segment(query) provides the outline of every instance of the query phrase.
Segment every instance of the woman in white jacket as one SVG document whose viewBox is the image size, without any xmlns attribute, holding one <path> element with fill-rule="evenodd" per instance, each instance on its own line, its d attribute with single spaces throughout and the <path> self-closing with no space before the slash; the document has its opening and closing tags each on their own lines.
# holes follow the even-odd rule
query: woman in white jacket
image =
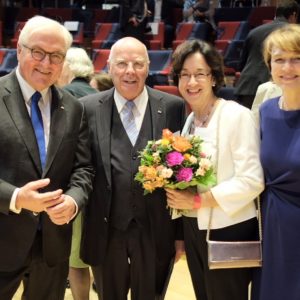
<svg viewBox="0 0 300 300">
<path fill-rule="evenodd" d="M 254 199 L 262 191 L 264 186 L 262 169 L 259 158 L 259 132 L 250 110 L 232 101 L 227 101 L 216 96 L 217 91 L 224 83 L 223 63 L 220 54 L 210 45 L 202 41 L 194 40 L 184 42 L 176 50 L 173 56 L 173 70 L 174 80 L 178 85 L 181 94 L 193 111 L 187 119 L 182 135 L 194 134 L 200 136 L 203 141 L 202 149 L 205 154 L 210 156 L 215 167 L 217 178 L 217 184 L 209 188 L 198 187 L 197 191 L 189 190 L 175 190 L 167 189 L 168 203 L 170 207 L 183 210 L 184 237 L 186 254 L 196 296 L 199 300 L 248 300 L 248 286 L 251 279 L 251 269 L 229 269 L 209 270 L 207 258 L 206 230 L 208 225 L 210 209 L 213 208 L 213 216 L 211 226 L 211 240 L 254 240 L 258 238 L 258 229 Z"/>
</svg>

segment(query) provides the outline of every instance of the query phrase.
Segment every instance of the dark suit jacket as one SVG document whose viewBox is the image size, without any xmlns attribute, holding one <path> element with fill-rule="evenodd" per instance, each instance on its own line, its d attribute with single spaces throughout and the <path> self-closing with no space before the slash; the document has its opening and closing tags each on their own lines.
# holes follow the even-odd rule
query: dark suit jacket
<svg viewBox="0 0 300 300">
<path fill-rule="evenodd" d="M 88 118 L 92 148 L 92 156 L 96 174 L 94 182 L 94 188 L 86 210 L 82 243 L 81 255 L 84 261 L 91 265 L 98 265 L 102 263 L 105 258 L 105 253 L 108 236 L 108 230 L 110 222 L 110 215 L 112 191 L 112 186 L 110 156 L 111 122 L 112 114 L 114 88 L 107 91 L 85 97 L 81 99 L 85 106 Z M 146 206 L 151 228 L 151 232 L 155 246 L 158 259 L 169 260 L 174 253 L 174 244 L 175 236 L 174 221 L 171 221 L 169 213 L 166 207 L 166 200 L 164 191 L 158 191 L 143 197 L 142 190 L 140 196 L 142 200 L 146 201 Z M 168 128 L 174 132 L 181 130 L 184 122 L 184 102 L 181 98 L 149 88 L 147 88 L 148 92 L 152 123 L 152 130 L 154 139 L 161 139 L 163 128 Z"/>
<path fill-rule="evenodd" d="M 83 78 L 77 77 L 78 78 L 74 78 L 71 83 L 63 87 L 63 89 L 67 91 L 71 94 L 78 99 L 79 98 L 83 97 L 90 94 L 96 93 L 99 91 L 90 86 L 87 80 Z"/>
<path fill-rule="evenodd" d="M 71 224 L 59 226 L 52 223 L 47 214 L 43 212 L 36 216 L 31 212 L 23 209 L 19 215 L 10 211 L 9 207 L 12 195 L 15 189 L 24 185 L 29 182 L 43 178 L 50 178 L 50 184 L 43 191 L 52 191 L 60 188 L 67 194 L 73 197 L 80 208 L 86 203 L 90 191 L 93 174 L 88 143 L 88 130 L 82 105 L 69 94 L 52 86 L 51 124 L 46 165 L 43 172 L 40 162 L 37 144 L 30 118 L 14 71 L 5 77 L 0 78 L 0 161 L 0 271 L 11 271 L 23 266 L 34 240 L 40 218 L 42 227 L 43 245 L 43 256 L 49 267 L 69 258 L 72 226 Z"/>
<path fill-rule="evenodd" d="M 254 29 L 250 31 L 246 39 L 242 54 L 241 60 L 240 69 L 242 69 L 241 75 L 237 83 L 235 91 L 235 95 L 255 95 L 258 86 L 263 83 L 269 81 L 271 77 L 270 73 L 267 67 L 264 62 L 262 53 L 263 43 L 267 36 L 274 30 L 287 24 L 287 20 L 284 18 L 278 18 L 273 21 L 269 23 L 261 25 Z"/>
<path fill-rule="evenodd" d="M 120 17 L 120 23 L 121 29 L 124 29 L 127 24 L 129 19 L 134 16 L 138 18 L 142 18 L 144 14 L 144 9 L 145 1 L 143 0 L 123 0 L 119 3 L 121 4 Z"/>
</svg>

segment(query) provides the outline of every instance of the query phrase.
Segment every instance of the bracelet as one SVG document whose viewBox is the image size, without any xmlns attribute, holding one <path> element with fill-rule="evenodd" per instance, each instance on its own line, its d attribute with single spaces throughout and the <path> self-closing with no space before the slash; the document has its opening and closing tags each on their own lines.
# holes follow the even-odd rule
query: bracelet
<svg viewBox="0 0 300 300">
<path fill-rule="evenodd" d="M 201 207 L 201 203 L 202 199 L 200 195 L 197 193 L 194 195 L 194 202 L 193 209 L 199 209 Z"/>
</svg>

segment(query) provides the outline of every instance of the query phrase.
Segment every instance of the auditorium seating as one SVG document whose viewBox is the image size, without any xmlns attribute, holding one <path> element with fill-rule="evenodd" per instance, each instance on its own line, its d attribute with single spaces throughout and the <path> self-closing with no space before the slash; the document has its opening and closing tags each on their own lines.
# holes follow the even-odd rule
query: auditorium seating
<svg viewBox="0 0 300 300">
<path fill-rule="evenodd" d="M 103 71 L 107 69 L 107 61 L 110 53 L 110 49 L 94 49 L 92 55 L 92 59 L 95 71 L 96 72 L 98 72 Z"/>
<path fill-rule="evenodd" d="M 95 29 L 95 35 L 93 40 L 92 41 L 92 49 L 110 49 L 114 42 L 118 40 L 121 36 L 120 26 L 119 23 L 97 23 Z"/>
</svg>

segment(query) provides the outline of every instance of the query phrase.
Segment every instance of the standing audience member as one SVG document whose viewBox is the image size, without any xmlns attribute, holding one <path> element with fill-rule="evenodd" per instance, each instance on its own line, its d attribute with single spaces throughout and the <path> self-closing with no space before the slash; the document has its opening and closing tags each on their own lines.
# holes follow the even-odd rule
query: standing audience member
<svg viewBox="0 0 300 300">
<path fill-rule="evenodd" d="M 12 73 L 0 79 L 0 109 L 1 113 L 0 130 L 1 137 L 0 142 L 0 249 L 0 300 L 12 299 L 25 273 L 29 275 L 24 296 L 29 300 L 63 300 L 65 291 L 71 243 L 72 227 L 71 221 L 85 203 L 91 190 L 93 173 L 88 140 L 88 130 L 82 105 L 69 94 L 53 85 L 60 75 L 67 50 L 72 43 L 72 37 L 65 27 L 47 17 L 35 16 L 26 23 L 20 34 L 17 47 L 18 67 Z"/>
<path fill-rule="evenodd" d="M 241 75 L 236 85 L 235 92 L 239 103 L 249 108 L 251 108 L 256 92 L 258 86 L 263 83 L 268 81 L 270 77 L 269 71 L 264 62 L 262 52 L 262 46 L 265 39 L 272 31 L 289 23 L 296 23 L 299 10 L 299 6 L 297 2 L 293 0 L 283 0 L 278 6 L 276 10 L 276 17 L 274 21 L 257 27 L 250 31 L 245 41 L 240 63 Z"/>
<path fill-rule="evenodd" d="M 108 73 L 104 72 L 100 72 L 93 75 L 90 81 L 90 85 L 94 88 L 100 91 L 108 90 L 109 89 L 113 87 L 113 83 L 111 77 Z"/>
<path fill-rule="evenodd" d="M 90 79 L 94 72 L 93 63 L 84 49 L 80 48 L 70 48 L 67 52 L 65 59 L 64 66 L 61 75 L 61 82 L 63 89 L 71 93 L 74 97 L 79 98 L 91 94 L 97 93 L 96 89 L 92 88 L 89 84 Z M 89 300 L 90 278 L 89 266 L 80 259 L 80 250 L 82 226 L 82 215 L 80 212 L 76 217 L 73 223 L 72 243 L 69 264 L 69 281 L 71 290 L 74 300 Z"/>
<path fill-rule="evenodd" d="M 192 110 L 183 128 L 182 135 L 192 134 L 203 138 L 203 152 L 211 158 L 217 177 L 217 184 L 209 188 L 200 186 L 194 191 L 188 190 L 175 190 L 167 189 L 168 205 L 173 208 L 184 210 L 183 217 L 185 247 L 188 265 L 191 275 L 195 293 L 198 300 L 206 299 L 223 300 L 248 300 L 248 287 L 252 277 L 252 270 L 248 268 L 209 270 L 208 261 L 206 235 L 209 220 L 210 210 L 213 209 L 213 215 L 211 225 L 211 240 L 233 241 L 254 240 L 258 238 L 258 226 L 254 199 L 263 189 L 263 174 L 259 159 L 259 135 L 257 127 L 250 111 L 235 102 L 217 98 L 216 94 L 218 90 L 224 83 L 224 78 L 222 58 L 216 49 L 202 41 L 194 40 L 184 42 L 176 50 L 173 56 L 173 66 L 174 80 L 178 85 L 180 93 L 190 106 Z"/>
<path fill-rule="evenodd" d="M 278 300 L 286 299 L 293 300 L 299 299 L 299 286 L 300 270 L 299 266 L 300 256 L 300 235 L 299 231 L 300 221 L 300 165 L 299 160 L 300 138 L 300 100 L 299 96 L 300 90 L 300 25 L 287 25 L 271 33 L 264 43 L 264 56 L 266 64 L 270 68 L 273 81 L 282 88 L 282 96 L 266 101 L 260 108 L 261 148 L 261 160 L 265 176 L 266 189 L 262 195 L 263 247 L 263 267 L 257 271 L 258 275 L 253 282 L 252 300 L 263 300 L 267 299 Z"/>
<path fill-rule="evenodd" d="M 133 180 L 140 164 L 139 153 L 146 145 L 149 140 L 161 138 L 163 128 L 168 128 L 174 132 L 179 131 L 182 127 L 184 120 L 184 104 L 183 100 L 175 96 L 157 91 L 144 85 L 149 71 L 149 59 L 146 47 L 139 41 L 131 37 L 126 37 L 116 42 L 111 50 L 108 62 L 108 68 L 114 84 L 115 88 L 93 95 L 81 98 L 88 115 L 93 162 L 96 172 L 94 183 L 94 189 L 85 213 L 82 249 L 82 257 L 85 262 L 93 266 L 93 271 L 99 296 L 103 300 L 112 300 L 127 299 L 127 295 L 130 288 L 132 299 L 141 299 L 146 300 L 163 299 L 173 265 L 176 250 L 179 258 L 182 242 L 175 242 L 178 220 L 171 220 L 169 212 L 166 208 L 166 198 L 163 190 L 144 196 L 142 187 Z"/>
<path fill-rule="evenodd" d="M 121 0 L 120 3 L 120 27 L 124 37 L 129 36 L 133 37 L 139 40 L 143 43 L 145 43 L 145 33 L 147 22 L 147 13 L 148 15 L 147 2 L 144 0 Z"/>
</svg>

